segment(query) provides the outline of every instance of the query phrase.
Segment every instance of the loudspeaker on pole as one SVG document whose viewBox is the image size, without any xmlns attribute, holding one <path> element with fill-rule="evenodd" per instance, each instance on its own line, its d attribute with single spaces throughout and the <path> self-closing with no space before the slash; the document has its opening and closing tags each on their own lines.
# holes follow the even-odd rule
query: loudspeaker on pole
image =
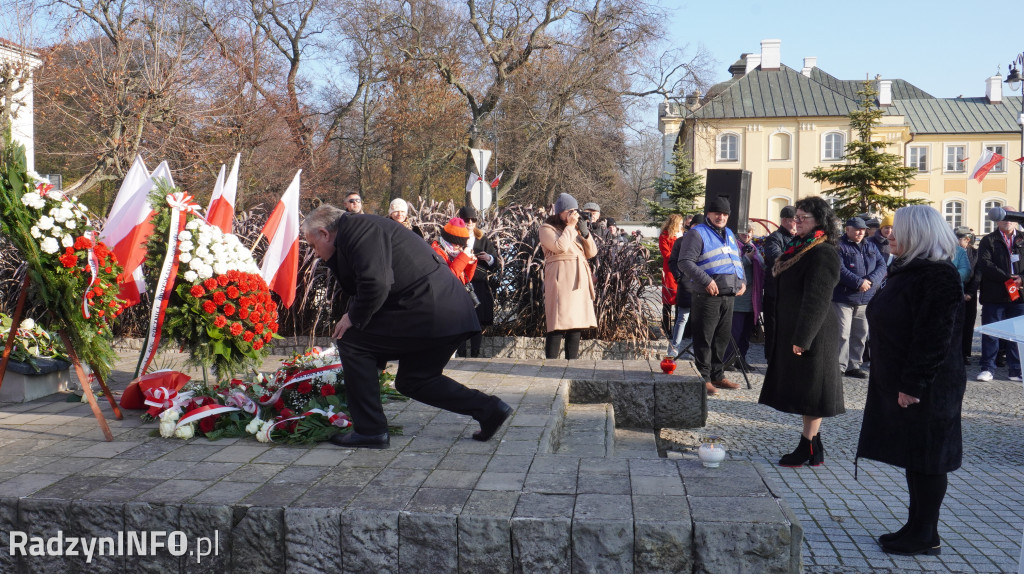
<svg viewBox="0 0 1024 574">
<path fill-rule="evenodd" d="M 752 173 L 748 170 L 728 169 L 707 169 L 705 203 L 714 198 L 725 197 L 729 201 L 731 208 L 731 213 L 726 226 L 735 233 L 740 229 L 745 229 L 749 223 L 750 186 Z"/>
</svg>

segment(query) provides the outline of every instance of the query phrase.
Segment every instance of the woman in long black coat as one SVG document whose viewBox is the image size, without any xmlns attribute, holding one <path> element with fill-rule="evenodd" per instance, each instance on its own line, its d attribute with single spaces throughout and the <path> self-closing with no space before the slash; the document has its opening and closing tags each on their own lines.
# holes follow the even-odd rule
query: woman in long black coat
<svg viewBox="0 0 1024 574">
<path fill-rule="evenodd" d="M 479 212 L 471 205 L 467 205 L 459 209 L 458 216 L 466 221 L 473 241 L 472 248 L 478 262 L 476 269 L 470 283 L 479 303 L 476 307 L 477 316 L 483 329 L 494 323 L 494 301 L 489 282 L 490 275 L 500 267 L 501 262 L 499 250 L 478 225 L 479 221 Z M 469 357 L 479 357 L 482 341 L 482 332 L 478 332 L 469 339 Z M 465 342 L 460 347 L 457 354 L 462 357 L 467 357 Z"/>
<path fill-rule="evenodd" d="M 809 197 L 796 202 L 796 234 L 776 261 L 772 271 L 777 288 L 774 330 L 765 340 L 771 341 L 771 348 L 766 348 L 768 364 L 759 402 L 784 412 L 802 415 L 802 430 L 797 449 L 779 459 L 780 466 L 797 467 L 807 463 L 816 467 L 824 462 L 824 450 L 819 432 L 822 418 L 845 413 L 841 374 L 836 359 L 838 355 L 838 321 L 831 302 L 832 292 L 839 279 L 839 258 L 835 247 L 839 232 L 838 221 L 828 204 L 819 197 Z"/>
<path fill-rule="evenodd" d="M 939 510 L 946 491 L 947 473 L 960 467 L 962 457 L 961 406 L 967 380 L 961 351 L 963 295 L 960 277 L 950 261 L 955 253 L 956 239 L 936 209 L 924 205 L 903 207 L 896 212 L 892 253 L 897 257 L 889 269 L 887 280 L 870 302 L 866 311 L 871 337 L 872 366 L 857 455 L 905 468 L 909 494 L 909 519 L 901 529 L 878 538 L 883 550 L 895 554 L 940 554 L 941 542 L 937 529 Z"/>
</svg>

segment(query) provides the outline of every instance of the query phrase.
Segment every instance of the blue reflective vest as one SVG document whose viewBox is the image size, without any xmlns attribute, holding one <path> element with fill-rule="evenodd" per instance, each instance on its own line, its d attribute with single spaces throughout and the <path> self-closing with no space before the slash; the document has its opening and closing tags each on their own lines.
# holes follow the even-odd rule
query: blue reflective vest
<svg viewBox="0 0 1024 574">
<path fill-rule="evenodd" d="M 693 228 L 700 234 L 703 244 L 703 250 L 696 262 L 697 266 L 711 277 L 718 275 L 730 275 L 735 274 L 741 281 L 745 281 L 743 266 L 735 236 L 729 228 L 724 229 L 725 239 L 707 225 L 702 223 Z"/>
</svg>

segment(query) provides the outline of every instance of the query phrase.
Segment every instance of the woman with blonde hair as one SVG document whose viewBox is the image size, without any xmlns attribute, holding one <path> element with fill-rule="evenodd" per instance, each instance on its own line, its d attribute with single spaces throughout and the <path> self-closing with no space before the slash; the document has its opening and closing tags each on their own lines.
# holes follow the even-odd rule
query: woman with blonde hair
<svg viewBox="0 0 1024 574">
<path fill-rule="evenodd" d="M 936 209 L 925 205 L 912 205 L 897 209 L 889 237 L 894 258 L 885 281 L 867 306 L 872 364 L 856 457 L 867 458 L 904 468 L 909 492 L 908 522 L 898 530 L 877 538 L 884 552 L 902 555 L 941 554 L 941 540 L 938 533 L 938 517 L 947 486 L 947 474 L 962 466 L 961 408 L 966 386 L 966 374 L 961 350 L 963 294 L 961 278 L 951 262 L 958 243 L 951 229 Z"/>
<path fill-rule="evenodd" d="M 669 261 L 673 245 L 677 239 L 683 235 L 684 220 L 682 215 L 674 213 L 670 215 L 662 226 L 658 241 L 659 249 L 662 256 L 663 276 L 661 295 L 663 305 L 662 316 L 662 322 L 663 330 L 668 338 L 671 339 L 673 322 L 672 310 L 675 305 L 678 285 L 669 265 Z"/>
</svg>

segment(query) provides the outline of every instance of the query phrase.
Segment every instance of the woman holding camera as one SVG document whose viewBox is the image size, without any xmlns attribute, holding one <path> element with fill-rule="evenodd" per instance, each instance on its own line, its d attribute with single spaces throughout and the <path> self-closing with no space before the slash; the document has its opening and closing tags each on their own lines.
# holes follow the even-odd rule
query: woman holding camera
<svg viewBox="0 0 1024 574">
<path fill-rule="evenodd" d="M 539 237 L 544 253 L 544 282 L 546 329 L 546 359 L 558 358 L 563 337 L 565 341 L 565 359 L 577 359 L 582 330 L 598 326 L 594 307 L 595 291 L 591 272 L 587 259 L 597 255 L 597 249 L 586 218 L 582 218 L 577 202 L 570 194 L 562 193 L 554 203 L 554 215 L 548 217 L 539 230 Z"/>
<path fill-rule="evenodd" d="M 495 245 L 479 226 L 479 213 L 473 205 L 466 205 L 459 209 L 458 216 L 465 221 L 470 235 L 467 245 L 471 248 L 477 260 L 477 265 L 469 286 L 479 302 L 476 307 L 476 313 L 482 328 L 492 325 L 494 321 L 494 301 L 489 282 L 489 275 L 498 268 L 501 262 L 499 252 Z M 482 332 L 478 332 L 468 340 L 470 350 L 467 356 L 466 341 L 459 348 L 457 355 L 463 357 L 470 356 L 475 358 L 480 356 L 480 352 L 482 341 Z"/>
<path fill-rule="evenodd" d="M 941 542 L 938 532 L 938 516 L 947 486 L 947 473 L 960 468 L 962 457 L 961 408 L 966 385 L 966 375 L 961 350 L 963 295 L 960 276 L 951 262 L 957 246 L 956 238 L 938 211 L 927 205 L 912 205 L 897 210 L 890 240 L 894 259 L 884 283 L 868 305 L 866 312 L 869 326 L 872 364 L 857 455 L 904 468 L 909 492 L 909 519 L 901 529 L 878 538 L 884 552 L 903 555 L 941 554 Z"/>
</svg>

